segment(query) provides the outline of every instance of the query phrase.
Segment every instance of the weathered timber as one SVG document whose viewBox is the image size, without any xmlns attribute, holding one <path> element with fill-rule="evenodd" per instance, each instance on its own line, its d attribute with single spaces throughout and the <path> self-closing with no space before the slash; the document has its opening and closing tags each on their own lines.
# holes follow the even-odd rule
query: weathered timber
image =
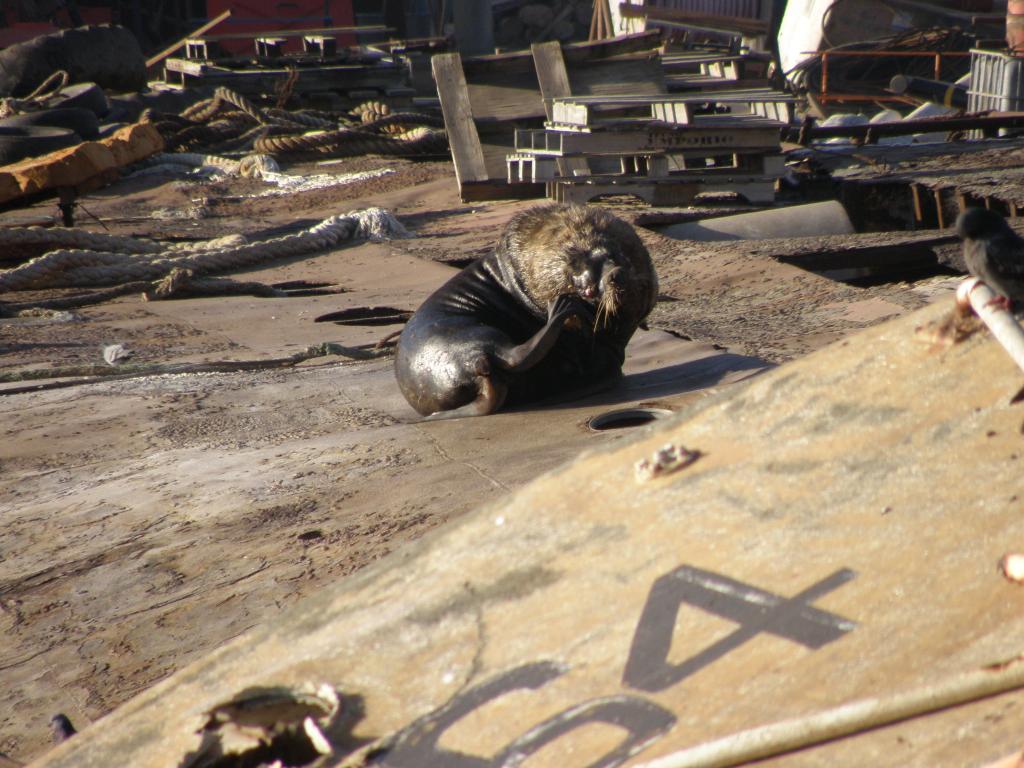
<svg viewBox="0 0 1024 768">
<path fill-rule="evenodd" d="M 768 88 L 719 91 L 707 93 L 695 92 L 684 94 L 655 96 L 634 94 L 594 97 L 579 97 L 555 98 L 549 120 L 558 124 L 591 127 L 598 126 L 611 115 L 631 114 L 669 122 L 682 123 L 689 122 L 695 105 L 719 106 L 746 108 L 746 112 L 766 116 L 771 106 L 782 105 L 782 110 L 770 112 L 774 118 L 788 123 L 791 105 L 797 101 L 794 96 Z"/>
<path fill-rule="evenodd" d="M 727 181 L 682 179 L 673 178 L 655 179 L 640 177 L 593 176 L 583 179 L 560 179 L 549 183 L 549 197 L 559 202 L 584 204 L 599 197 L 611 195 L 630 195 L 641 199 L 651 206 L 688 206 L 699 194 L 738 194 L 753 204 L 766 204 L 774 202 L 775 181 L 770 179 L 755 179 Z"/>
<path fill-rule="evenodd" d="M 709 14 L 686 10 L 645 6 L 635 6 L 623 3 L 620 7 L 621 14 L 628 18 L 645 18 L 652 21 L 666 22 L 689 28 L 722 32 L 733 32 L 751 36 L 763 35 L 769 31 L 768 25 L 763 21 L 757 19 Z"/>
<path fill-rule="evenodd" d="M 381 61 L 372 65 L 324 65 L 306 68 L 267 67 L 248 69 L 230 69 L 190 60 L 172 58 L 165 61 L 165 71 L 179 75 L 181 85 L 200 85 L 212 87 L 224 86 L 248 96 L 258 96 L 273 92 L 274 86 L 294 76 L 294 89 L 298 92 L 336 91 L 347 92 L 362 89 L 381 91 L 405 84 L 405 69 L 397 65 Z"/>
<path fill-rule="evenodd" d="M 705 154 L 728 153 L 738 150 L 778 151 L 780 123 L 768 120 L 737 121 L 730 125 L 726 121 L 697 118 L 691 125 L 676 125 L 646 121 L 634 128 L 595 131 L 545 130 L 521 130 L 516 132 L 515 151 L 557 156 L 613 154 L 640 154 L 656 152 L 681 152 L 687 150 L 702 150 Z"/>
<path fill-rule="evenodd" d="M 704 74 L 683 74 L 665 74 L 665 80 L 666 88 L 671 92 L 683 92 L 694 91 L 735 90 L 767 87 L 769 83 L 764 77 L 748 77 L 735 79 Z"/>
<path fill-rule="evenodd" d="M 783 173 L 785 160 L 781 154 L 734 155 L 733 165 L 681 167 L 677 158 L 669 158 L 663 155 L 620 156 L 621 177 L 642 176 L 648 180 L 662 178 L 674 180 L 725 180 L 744 183 L 779 178 Z M 542 182 L 554 181 L 565 176 L 557 170 L 556 163 L 568 158 L 512 153 L 507 158 L 509 183 Z M 575 174 L 573 178 L 580 178 L 583 174 Z"/>
<path fill-rule="evenodd" d="M 438 54 L 432 58 L 432 68 L 439 95 L 446 128 L 452 153 L 457 182 L 461 190 L 467 182 L 485 182 L 489 177 L 480 141 L 468 96 L 468 91 L 459 53 Z"/>
<path fill-rule="evenodd" d="M 561 97 L 570 97 L 571 91 L 568 73 L 562 53 L 561 45 L 556 41 L 532 45 L 531 49 L 543 101 L 546 118 L 550 120 L 555 119 L 556 109 L 555 102 Z M 557 162 L 558 173 L 562 176 L 589 175 L 590 169 L 584 158 L 559 158 Z M 532 181 L 546 180 L 546 173 L 539 178 L 535 175 Z M 513 182 L 510 175 L 509 182 Z"/>
<path fill-rule="evenodd" d="M 366 26 L 345 26 L 282 30 L 273 30 L 256 32 L 237 32 L 200 36 L 193 35 L 188 39 L 196 39 L 206 41 L 217 41 L 233 39 L 250 39 L 256 37 L 269 37 L 292 38 L 310 35 L 363 34 L 382 34 L 394 31 L 391 27 L 380 25 L 368 25 Z"/>
<path fill-rule="evenodd" d="M 180 48 L 184 46 L 192 39 L 203 34 L 216 26 L 231 16 L 232 12 L 229 8 L 204 24 L 187 36 L 182 38 L 153 56 L 146 60 L 146 68 L 149 69 L 162 61 Z"/>
</svg>

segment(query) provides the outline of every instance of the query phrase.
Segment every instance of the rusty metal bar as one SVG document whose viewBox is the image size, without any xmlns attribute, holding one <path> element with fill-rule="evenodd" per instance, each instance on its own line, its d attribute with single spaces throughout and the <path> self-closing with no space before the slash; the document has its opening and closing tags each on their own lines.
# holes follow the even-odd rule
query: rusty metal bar
<svg viewBox="0 0 1024 768">
<path fill-rule="evenodd" d="M 841 56 L 862 56 L 871 57 L 880 56 L 889 57 L 940 56 L 970 56 L 970 51 L 880 51 L 876 50 L 868 51 L 855 51 L 827 50 L 829 51 L 811 52 L 803 52 L 807 55 L 816 55 L 824 57 L 826 54 L 832 57 Z"/>
<path fill-rule="evenodd" d="M 933 189 L 933 196 L 937 211 L 937 220 L 939 229 L 945 229 L 946 227 L 942 204 L 941 189 Z"/>
<path fill-rule="evenodd" d="M 915 183 L 911 183 L 909 186 L 911 193 L 915 218 L 915 221 L 920 224 L 923 224 L 923 210 L 919 185 Z"/>
</svg>

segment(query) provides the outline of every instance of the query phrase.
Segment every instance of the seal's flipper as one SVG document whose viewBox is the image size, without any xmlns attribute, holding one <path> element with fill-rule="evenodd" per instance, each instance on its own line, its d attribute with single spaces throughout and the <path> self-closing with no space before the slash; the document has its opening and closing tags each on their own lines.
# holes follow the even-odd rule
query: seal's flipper
<svg viewBox="0 0 1024 768">
<path fill-rule="evenodd" d="M 519 372 L 528 370 L 541 361 L 551 350 L 558 338 L 566 321 L 573 316 L 586 314 L 587 308 L 584 301 L 577 296 L 569 294 L 561 294 L 548 307 L 548 319 L 545 326 L 525 342 L 507 350 L 496 349 L 493 354 L 498 367 L 510 372 Z"/>
<path fill-rule="evenodd" d="M 497 381 L 492 377 L 487 375 L 477 375 L 477 381 L 479 388 L 479 393 L 476 399 L 466 405 L 450 410 L 434 412 L 424 419 L 433 421 L 444 419 L 487 415 L 495 412 L 501 407 L 507 396 L 508 388 L 503 382 Z"/>
</svg>

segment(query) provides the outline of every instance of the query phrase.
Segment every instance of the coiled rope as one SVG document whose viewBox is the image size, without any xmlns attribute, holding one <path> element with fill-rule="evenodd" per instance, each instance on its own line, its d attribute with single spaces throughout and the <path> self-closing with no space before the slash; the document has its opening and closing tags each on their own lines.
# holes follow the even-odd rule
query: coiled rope
<svg viewBox="0 0 1024 768">
<path fill-rule="evenodd" d="M 395 112 L 385 103 L 378 101 L 364 102 L 348 113 L 304 109 L 291 111 L 277 107 L 261 108 L 243 95 L 222 86 L 215 90 L 213 98 L 198 102 L 177 115 L 147 111 L 142 118 L 153 123 L 164 139 L 168 149 L 191 151 L 203 149 L 219 152 L 243 152 L 250 150 L 283 157 L 313 155 L 319 158 L 374 154 L 406 156 L 447 152 L 447 135 L 439 130 L 427 133 L 423 129 L 441 129 L 444 122 L 440 115 L 406 111 Z"/>
<path fill-rule="evenodd" d="M 41 103 L 58 95 L 69 82 L 69 73 L 64 70 L 57 70 L 48 77 L 35 89 L 27 96 L 21 99 L 12 97 L 0 99 L 0 118 L 5 118 L 20 113 L 35 111 Z"/>
<path fill-rule="evenodd" d="M 342 157 L 369 154 L 394 155 L 401 156 L 438 153 L 447 150 L 447 136 L 445 132 L 426 127 L 420 127 L 392 136 L 378 135 L 350 129 L 314 134 L 276 136 L 270 135 L 255 139 L 254 149 L 258 152 L 274 156 L 293 156 L 309 154 L 326 155 L 333 157 Z"/>
<path fill-rule="evenodd" d="M 116 285 L 120 283 L 161 278 L 176 268 L 190 269 L 196 275 L 232 270 L 281 258 L 299 256 L 334 247 L 342 242 L 356 238 L 386 239 L 409 237 L 408 232 L 392 214 L 380 208 L 370 208 L 331 217 L 301 232 L 257 242 L 247 242 L 239 235 L 198 243 L 152 251 L 152 241 L 139 241 L 111 236 L 98 248 L 65 248 L 47 253 L 15 268 L 0 272 L 0 292 L 65 287 Z"/>
</svg>

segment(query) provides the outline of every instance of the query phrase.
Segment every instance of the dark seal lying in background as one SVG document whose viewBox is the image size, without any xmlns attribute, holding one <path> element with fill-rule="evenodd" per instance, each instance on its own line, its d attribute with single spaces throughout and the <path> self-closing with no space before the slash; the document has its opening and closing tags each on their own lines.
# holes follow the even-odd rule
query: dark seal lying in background
<svg viewBox="0 0 1024 768">
<path fill-rule="evenodd" d="M 454 415 L 480 415 L 492 413 L 506 404 L 518 404 L 585 387 L 620 374 L 627 342 L 655 304 L 658 286 L 651 257 L 631 226 L 600 208 L 552 205 L 532 208 L 512 218 L 493 253 L 467 267 L 428 298 L 408 322 L 400 337 L 395 367 L 399 387 L 410 404 L 423 416 L 452 410 Z"/>
</svg>

